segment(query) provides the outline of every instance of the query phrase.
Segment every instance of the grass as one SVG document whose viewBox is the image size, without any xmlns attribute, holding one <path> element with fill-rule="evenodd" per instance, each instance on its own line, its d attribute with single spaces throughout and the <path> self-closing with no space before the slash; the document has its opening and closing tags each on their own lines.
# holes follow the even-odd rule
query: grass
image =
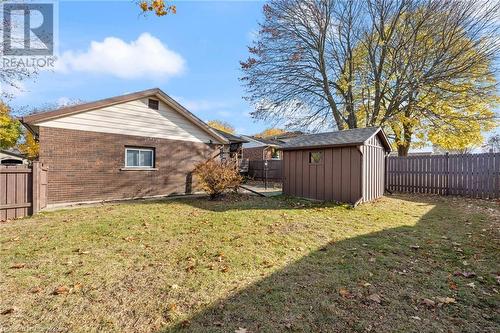
<svg viewBox="0 0 500 333">
<path fill-rule="evenodd" d="M 36 217 L 0 224 L 0 313 L 0 332 L 39 331 L 64 332 L 178 332 L 282 332 L 496 332 L 500 331 L 499 302 L 499 203 L 457 198 L 410 196 L 393 196 L 353 209 L 346 207 L 281 198 L 265 198 L 233 196 L 221 202 L 198 199 L 110 205 L 42 213 Z M 455 272 L 475 273 L 470 277 L 456 276 Z"/>
</svg>

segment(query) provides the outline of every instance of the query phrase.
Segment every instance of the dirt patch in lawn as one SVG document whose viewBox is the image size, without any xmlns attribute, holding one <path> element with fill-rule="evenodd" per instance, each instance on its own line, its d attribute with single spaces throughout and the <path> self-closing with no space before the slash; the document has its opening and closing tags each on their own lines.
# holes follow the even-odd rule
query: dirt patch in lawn
<svg viewBox="0 0 500 333">
<path fill-rule="evenodd" d="M 123 331 L 146 332 L 156 331 L 217 332 L 366 332 L 404 331 L 409 332 L 496 332 L 500 329 L 498 308 L 499 268 L 498 262 L 500 211 L 497 203 L 469 199 L 416 196 L 393 196 L 353 209 L 286 198 L 266 198 L 233 196 L 220 201 L 200 199 L 121 204 L 46 213 L 36 217 L 0 225 L 0 331 Z"/>
</svg>

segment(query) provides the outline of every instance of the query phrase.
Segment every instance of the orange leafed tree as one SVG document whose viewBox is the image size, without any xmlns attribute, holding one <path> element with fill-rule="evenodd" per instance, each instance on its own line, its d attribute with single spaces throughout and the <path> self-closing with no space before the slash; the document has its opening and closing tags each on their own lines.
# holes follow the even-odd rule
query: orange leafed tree
<svg viewBox="0 0 500 333">
<path fill-rule="evenodd" d="M 20 144 L 19 146 L 19 150 L 24 154 L 25 154 L 28 159 L 32 161 L 37 159 L 39 155 L 39 144 L 36 140 L 31 132 L 27 132 L 24 137 L 25 141 L 25 142 Z"/>
<path fill-rule="evenodd" d="M 286 133 L 286 131 L 282 129 L 276 128 L 269 128 L 267 129 L 266 129 L 262 132 L 256 135 L 256 137 L 266 138 L 271 137 L 277 136 L 282 134 Z"/>
<path fill-rule="evenodd" d="M 235 129 L 232 125 L 227 122 L 218 120 L 212 120 L 207 122 L 208 125 L 213 128 L 221 131 L 227 133 L 231 134 L 235 134 Z"/>
<path fill-rule="evenodd" d="M 143 12 L 144 13 L 146 13 L 151 12 L 158 16 L 164 16 L 168 14 L 176 14 L 177 9 L 175 5 L 171 5 L 167 3 L 169 1 L 167 0 L 145 0 L 139 2 L 139 6 Z"/>
</svg>

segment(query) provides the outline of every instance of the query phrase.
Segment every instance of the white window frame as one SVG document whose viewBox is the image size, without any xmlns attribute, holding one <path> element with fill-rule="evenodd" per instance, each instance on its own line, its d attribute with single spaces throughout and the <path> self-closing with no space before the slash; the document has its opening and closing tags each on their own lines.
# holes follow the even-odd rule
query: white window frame
<svg viewBox="0 0 500 333">
<path fill-rule="evenodd" d="M 155 149 L 151 148 L 141 148 L 129 147 L 125 147 L 125 168 L 129 168 L 146 169 L 154 169 L 155 163 Z M 128 163 L 127 154 L 128 156 L 128 151 L 139 151 L 139 156 L 141 151 L 145 151 L 150 152 L 152 153 L 152 157 L 151 162 L 152 160 L 152 165 L 150 166 L 131 166 L 126 163 Z"/>
</svg>

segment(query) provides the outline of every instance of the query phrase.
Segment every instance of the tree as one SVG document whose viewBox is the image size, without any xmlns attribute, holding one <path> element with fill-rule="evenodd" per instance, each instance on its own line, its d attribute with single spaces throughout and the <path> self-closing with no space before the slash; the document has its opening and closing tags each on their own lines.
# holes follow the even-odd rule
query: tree
<svg viewBox="0 0 500 333">
<path fill-rule="evenodd" d="M 235 130 L 233 126 L 227 122 L 218 120 L 212 120 L 207 122 L 208 125 L 213 128 L 221 131 L 227 133 L 231 134 L 235 134 Z"/>
<path fill-rule="evenodd" d="M 483 147 L 487 152 L 500 153 L 500 134 L 496 134 L 489 137 L 486 143 Z"/>
<path fill-rule="evenodd" d="M 444 126 L 462 136 L 464 123 L 477 122 L 473 127 L 482 131 L 490 127 L 495 118 L 491 111 L 496 99 L 493 60 L 499 48 L 497 18 L 499 14 L 500 2 L 479 3 L 474 1 L 406 0 L 383 1 L 379 0 L 305 0 L 272 0 L 263 7 L 264 19 L 257 39 L 249 49 L 251 56 L 241 64 L 247 99 L 254 104 L 255 110 L 252 114 L 255 118 L 282 120 L 293 126 L 301 125 L 316 128 L 333 125 L 340 129 L 382 125 L 395 141 L 400 155 L 406 155 L 416 135 L 428 140 L 439 137 L 439 129 Z M 473 97 L 475 103 L 463 103 Z M 477 129 L 470 134 L 477 137 Z M 446 112 L 439 108 L 444 105 Z M 433 133 L 424 130 L 434 129 Z"/>
<path fill-rule="evenodd" d="M 145 1 L 140 1 L 139 4 L 140 9 L 145 13 L 152 12 L 156 15 L 162 17 L 160 16 L 164 16 L 168 14 L 176 14 L 177 10 L 176 6 L 167 4 L 165 0 L 149 0 Z"/>
<path fill-rule="evenodd" d="M 260 133 L 255 135 L 257 137 L 264 138 L 269 137 L 273 137 L 286 133 L 286 131 L 282 129 L 278 128 L 268 128 L 266 129 Z"/>
<path fill-rule="evenodd" d="M 24 135 L 24 140 L 25 141 L 20 144 L 19 145 L 19 149 L 28 159 L 32 161 L 37 159 L 39 155 L 39 143 L 35 138 L 31 132 L 26 132 Z"/>
<path fill-rule="evenodd" d="M 0 148 L 4 149 L 12 147 L 16 144 L 19 137 L 21 133 L 20 127 L 20 123 L 10 115 L 11 110 L 7 105 L 0 101 Z"/>
</svg>

